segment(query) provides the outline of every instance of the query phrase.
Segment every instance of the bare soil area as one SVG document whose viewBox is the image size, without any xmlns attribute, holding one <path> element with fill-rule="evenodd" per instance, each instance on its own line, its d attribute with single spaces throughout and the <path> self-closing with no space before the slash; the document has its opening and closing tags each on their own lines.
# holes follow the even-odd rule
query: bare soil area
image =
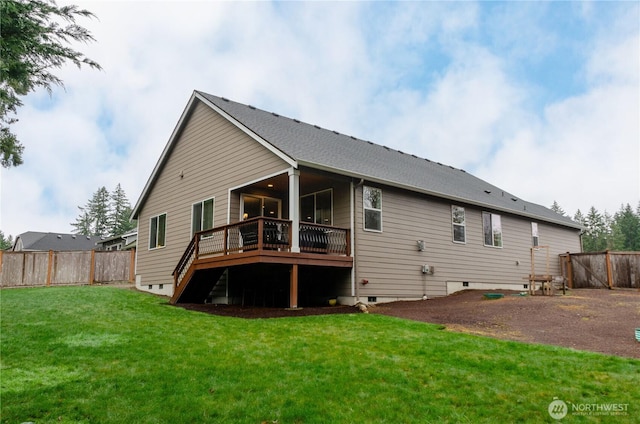
<svg viewBox="0 0 640 424">
<path fill-rule="evenodd" d="M 396 302 L 375 307 L 373 312 L 414 320 L 442 324 L 449 330 L 524 342 L 548 344 L 627 357 L 640 358 L 640 343 L 635 338 L 635 329 L 640 327 L 640 291 L 631 289 L 608 290 L 604 289 L 576 289 L 568 291 L 566 295 L 542 296 L 521 296 L 519 292 L 507 291 L 465 291 L 445 297 L 415 302 Z M 505 294 L 502 299 L 488 299 L 482 294 L 491 292 Z"/>
<path fill-rule="evenodd" d="M 370 312 L 419 321 L 445 325 L 448 330 L 524 342 L 547 344 L 640 359 L 640 342 L 635 340 L 635 329 L 640 327 L 640 291 L 631 289 L 608 290 L 604 289 L 576 289 L 568 291 L 566 295 L 542 296 L 522 296 L 519 292 L 507 291 L 464 291 L 449 296 L 422 301 L 404 301 L 377 305 L 369 308 Z M 207 305 L 181 304 L 186 308 L 214 314 L 247 318 L 269 318 L 341 313 L 361 313 L 356 307 L 342 306 L 305 308 L 293 310 L 222 305 Z M 483 293 L 502 293 L 505 297 L 498 299 L 487 299 Z"/>
</svg>

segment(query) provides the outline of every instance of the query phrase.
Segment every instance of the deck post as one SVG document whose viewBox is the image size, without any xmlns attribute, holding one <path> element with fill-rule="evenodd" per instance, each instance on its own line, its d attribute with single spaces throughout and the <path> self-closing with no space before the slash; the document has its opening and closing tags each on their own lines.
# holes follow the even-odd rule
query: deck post
<svg viewBox="0 0 640 424">
<path fill-rule="evenodd" d="M 299 183 L 300 173 L 299 169 L 291 168 L 288 173 L 289 177 L 289 219 L 291 222 L 291 252 L 300 253 L 299 233 L 300 221 L 299 202 L 300 188 Z"/>
<path fill-rule="evenodd" d="M 289 307 L 293 309 L 298 307 L 298 264 L 292 264 L 290 272 L 290 298 Z"/>
</svg>

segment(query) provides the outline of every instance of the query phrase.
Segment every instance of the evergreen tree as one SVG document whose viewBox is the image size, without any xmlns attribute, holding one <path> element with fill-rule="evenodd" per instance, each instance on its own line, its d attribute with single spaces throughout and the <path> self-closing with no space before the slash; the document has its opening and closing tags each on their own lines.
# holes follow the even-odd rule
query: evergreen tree
<svg viewBox="0 0 640 424">
<path fill-rule="evenodd" d="M 81 212 L 79 217 L 76 218 L 76 222 L 71 224 L 74 229 L 73 233 L 77 234 L 86 235 L 92 235 L 92 220 L 87 210 L 82 207 L 77 207 Z"/>
<path fill-rule="evenodd" d="M 123 234 L 135 228 L 136 224 L 129 221 L 132 210 L 129 202 L 124 191 L 119 183 L 118 183 L 111 195 L 111 215 L 109 221 L 109 235 L 114 236 Z"/>
<path fill-rule="evenodd" d="M 555 200 L 554 200 L 553 204 L 550 209 L 555 212 L 559 214 L 559 215 L 566 216 L 566 214 L 565 212 Z"/>
<path fill-rule="evenodd" d="M 62 80 L 50 72 L 53 68 L 61 68 L 65 63 L 72 63 L 79 67 L 86 65 L 95 69 L 101 69 L 100 65 L 68 46 L 79 42 L 86 42 L 95 40 L 90 32 L 76 23 L 76 18 L 95 16 L 90 12 L 72 5 L 58 7 L 54 0 L 1 0 L 0 5 L 0 138 L 0 165 L 4 167 L 19 166 L 22 162 L 23 145 L 11 131 L 9 126 L 17 121 L 14 115 L 22 104 L 21 98 L 41 86 L 50 92 L 52 85 L 63 85 Z"/>
<path fill-rule="evenodd" d="M 76 223 L 71 225 L 75 228 L 74 232 L 80 234 L 105 237 L 109 235 L 110 197 L 109 193 L 104 186 L 96 191 L 84 207 L 78 207 L 81 211 L 81 216 L 77 218 Z"/>
<path fill-rule="evenodd" d="M 581 225 L 586 227 L 586 221 L 584 216 L 580 210 L 579 208 L 574 215 L 573 220 L 577 223 Z"/>
<path fill-rule="evenodd" d="M 0 250 L 6 250 L 12 248 L 13 244 L 13 239 L 11 235 L 10 235 L 6 238 L 4 234 L 0 229 Z"/>
<path fill-rule="evenodd" d="M 78 234 L 108 237 L 124 234 L 136 228 L 136 224 L 129 221 L 132 209 L 124 191 L 119 183 L 111 194 L 108 192 L 105 186 L 98 189 L 84 207 L 78 207 L 81 213 L 76 219 L 76 222 L 71 224 L 74 229 L 74 233 Z"/>
<path fill-rule="evenodd" d="M 94 194 L 90 202 L 90 213 L 93 219 L 93 235 L 104 237 L 109 235 L 110 200 L 110 195 L 105 186 L 103 186 Z"/>
<path fill-rule="evenodd" d="M 629 203 L 625 206 L 621 205 L 621 209 L 614 216 L 612 227 L 612 249 L 622 251 L 640 251 L 640 213 L 636 213 L 635 214 Z"/>
<path fill-rule="evenodd" d="M 586 228 L 583 235 L 583 250 L 586 252 L 604 251 L 607 247 L 607 234 L 605 217 L 601 214 L 592 206 L 589 211 L 585 219 L 585 224 Z"/>
</svg>

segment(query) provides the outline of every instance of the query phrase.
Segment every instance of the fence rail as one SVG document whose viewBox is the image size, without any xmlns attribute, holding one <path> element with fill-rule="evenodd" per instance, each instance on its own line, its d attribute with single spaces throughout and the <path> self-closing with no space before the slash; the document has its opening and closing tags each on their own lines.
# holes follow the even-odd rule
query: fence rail
<svg viewBox="0 0 640 424">
<path fill-rule="evenodd" d="M 6 252 L 0 251 L 0 287 L 25 287 L 88 284 L 122 281 L 133 282 L 134 278 L 135 251 L 93 251 L 59 251 L 37 252 Z"/>
<path fill-rule="evenodd" d="M 640 252 L 624 252 L 606 251 L 604 252 L 565 254 L 560 255 L 564 275 L 567 279 L 571 288 L 640 288 Z"/>
</svg>

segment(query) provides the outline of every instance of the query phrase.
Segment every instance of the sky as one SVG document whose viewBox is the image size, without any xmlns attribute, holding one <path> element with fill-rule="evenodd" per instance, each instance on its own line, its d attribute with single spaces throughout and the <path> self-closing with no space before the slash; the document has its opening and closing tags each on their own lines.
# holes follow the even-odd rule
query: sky
<svg viewBox="0 0 640 424">
<path fill-rule="evenodd" d="M 112 192 L 119 182 L 134 206 L 194 89 L 203 91 L 460 168 L 526 200 L 549 207 L 555 201 L 571 216 L 592 207 L 613 214 L 624 204 L 640 205 L 640 2 L 254 2 L 58 1 L 58 5 L 75 4 L 94 13 L 98 19 L 80 19 L 78 23 L 91 31 L 97 42 L 72 46 L 103 66 L 103 71 L 67 66 L 54 71 L 66 87 L 35 91 L 24 97 L 13 130 L 25 146 L 23 166 L 0 170 L 0 230 L 13 237 L 26 231 L 71 232 L 80 209 L 102 185 Z"/>
</svg>

